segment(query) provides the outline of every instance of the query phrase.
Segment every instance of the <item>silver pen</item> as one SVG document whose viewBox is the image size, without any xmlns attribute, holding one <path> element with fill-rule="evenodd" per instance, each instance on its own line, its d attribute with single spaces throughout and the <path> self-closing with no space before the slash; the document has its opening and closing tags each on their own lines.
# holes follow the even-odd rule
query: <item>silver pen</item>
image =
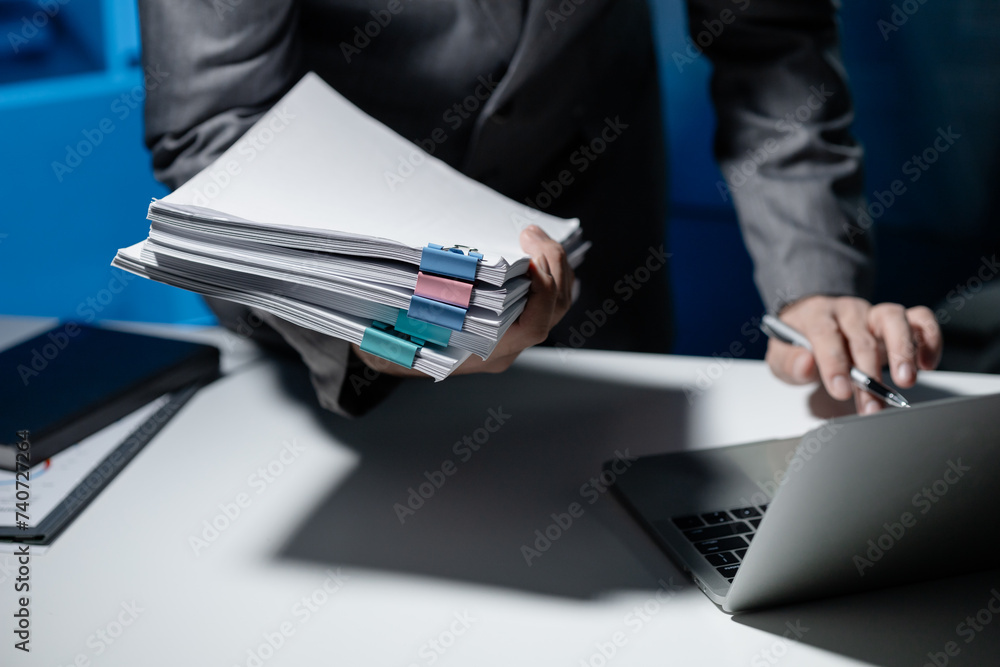
<svg viewBox="0 0 1000 667">
<path fill-rule="evenodd" d="M 850 379 L 853 384 L 891 406 L 903 408 L 912 407 L 903 396 L 856 368 L 852 366 L 850 370 Z M 765 314 L 760 325 L 761 330 L 771 338 L 812 351 L 812 347 L 808 339 L 794 328 L 775 317 L 769 314 Z"/>
</svg>

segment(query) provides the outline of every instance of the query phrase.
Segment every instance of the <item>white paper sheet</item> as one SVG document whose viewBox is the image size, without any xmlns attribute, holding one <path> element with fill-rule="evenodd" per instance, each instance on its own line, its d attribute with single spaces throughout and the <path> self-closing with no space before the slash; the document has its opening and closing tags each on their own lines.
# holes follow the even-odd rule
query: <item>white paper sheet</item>
<svg viewBox="0 0 1000 667">
<path fill-rule="evenodd" d="M 269 234 L 293 232 L 355 242 L 359 251 L 370 245 L 373 255 L 409 261 L 429 242 L 478 248 L 485 256 L 480 268 L 526 265 L 527 256 L 519 245 L 519 233 L 527 224 L 536 224 L 561 243 L 577 233 L 580 221 L 556 218 L 505 197 L 426 153 L 347 101 L 318 76 L 310 72 L 216 162 L 150 208 L 178 208 L 205 214 L 194 207 L 216 211 L 215 219 L 240 221 L 236 226 L 262 238 Z"/>
</svg>

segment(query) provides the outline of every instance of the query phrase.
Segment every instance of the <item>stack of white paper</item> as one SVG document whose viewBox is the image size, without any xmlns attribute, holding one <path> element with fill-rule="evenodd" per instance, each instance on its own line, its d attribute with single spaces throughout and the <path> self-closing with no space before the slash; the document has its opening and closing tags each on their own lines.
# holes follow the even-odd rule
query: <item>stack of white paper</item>
<svg viewBox="0 0 1000 667">
<path fill-rule="evenodd" d="M 144 277 L 267 311 L 296 324 L 347 340 L 378 354 L 378 341 L 393 335 L 386 357 L 442 380 L 472 352 L 486 359 L 524 307 L 530 283 L 526 275 L 529 259 L 519 245 L 520 230 L 533 223 L 566 247 L 572 265 L 578 265 L 589 245 L 580 240 L 579 221 L 559 219 L 510 200 L 435 159 L 353 106 L 314 74 L 308 74 L 220 158 L 172 194 L 151 203 L 148 214 L 151 225 L 146 241 L 119 251 L 112 264 Z M 433 263 L 434 253 L 449 252 L 473 257 L 474 277 L 451 275 Z M 437 333 L 426 337 L 409 329 L 416 323 Z M 411 352 L 411 359 L 396 357 L 395 341 Z M 433 243 L 444 250 L 426 250 Z"/>
</svg>

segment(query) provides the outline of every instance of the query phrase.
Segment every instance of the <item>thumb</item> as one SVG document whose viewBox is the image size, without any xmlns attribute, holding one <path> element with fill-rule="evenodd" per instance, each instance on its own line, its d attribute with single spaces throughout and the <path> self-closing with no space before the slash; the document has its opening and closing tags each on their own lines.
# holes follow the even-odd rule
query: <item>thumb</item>
<svg viewBox="0 0 1000 667">
<path fill-rule="evenodd" d="M 776 377 L 790 384 L 806 384 L 814 382 L 819 378 L 818 371 L 813 355 L 810 351 L 775 340 L 771 340 L 768 344 L 766 360 Z"/>
</svg>

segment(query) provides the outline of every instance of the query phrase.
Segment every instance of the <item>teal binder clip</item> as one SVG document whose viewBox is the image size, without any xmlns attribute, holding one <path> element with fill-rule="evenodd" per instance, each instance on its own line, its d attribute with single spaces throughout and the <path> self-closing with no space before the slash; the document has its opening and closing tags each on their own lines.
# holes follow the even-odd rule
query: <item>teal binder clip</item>
<svg viewBox="0 0 1000 667">
<path fill-rule="evenodd" d="M 461 332 L 467 310 L 462 308 L 416 295 L 412 295 L 407 312 L 408 318 L 422 321 Z"/>
<path fill-rule="evenodd" d="M 389 327 L 383 323 L 375 321 L 372 325 L 365 330 L 360 347 L 361 350 L 388 360 L 407 368 L 412 368 L 417 351 L 422 347 L 424 341 L 419 338 L 408 340 L 389 331 Z"/>
<path fill-rule="evenodd" d="M 422 251 L 420 266 L 421 271 L 433 273 L 469 281 L 474 281 L 479 260 L 483 259 L 483 255 L 470 248 L 467 255 L 458 247 L 445 248 L 439 244 L 429 243 Z"/>
<path fill-rule="evenodd" d="M 407 315 L 407 311 L 400 309 L 397 316 L 394 326 L 396 331 L 410 336 L 414 336 L 424 340 L 430 342 L 443 346 L 447 346 L 450 340 L 451 330 L 432 323 L 418 320 L 412 318 Z"/>
</svg>

